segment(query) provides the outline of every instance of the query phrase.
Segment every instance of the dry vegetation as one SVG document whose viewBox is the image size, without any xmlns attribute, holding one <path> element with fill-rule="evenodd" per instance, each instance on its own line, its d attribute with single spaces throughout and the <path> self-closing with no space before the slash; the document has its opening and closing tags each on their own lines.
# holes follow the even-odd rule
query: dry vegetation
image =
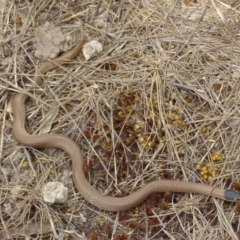
<svg viewBox="0 0 240 240">
<path fill-rule="evenodd" d="M 27 103 L 27 130 L 32 134 L 38 134 L 45 131 L 68 135 L 76 141 L 83 151 L 86 161 L 84 169 L 89 180 L 99 191 L 112 196 L 120 196 L 127 195 L 143 184 L 153 180 L 166 178 L 208 183 L 220 187 L 234 188 L 239 179 L 240 151 L 240 112 L 239 108 L 240 102 L 240 5 L 237 0 L 199 0 L 195 1 L 147 0 L 57 1 L 47 0 L 35 1 L 8 1 L 7 9 L 1 14 L 3 23 L 1 43 L 0 104 L 1 139 L 0 144 L 0 196 L 0 231 L 7 230 L 10 235 L 16 232 L 16 239 L 24 239 L 31 234 L 32 239 L 112 239 L 116 240 L 159 239 L 239 239 L 239 207 L 235 204 L 199 195 L 167 193 L 151 195 L 143 204 L 127 212 L 111 213 L 100 210 L 87 203 L 76 190 L 71 180 L 71 160 L 64 152 L 54 149 L 37 150 L 20 145 L 15 141 L 11 131 L 12 118 L 10 101 L 15 92 L 23 91 L 29 84 L 38 63 L 34 55 L 34 29 L 47 21 L 63 28 L 65 34 L 71 36 L 73 44 L 85 34 L 89 40 L 97 39 L 104 45 L 104 51 L 86 62 L 81 55 L 69 65 L 48 73 L 44 78 L 45 84 L 37 89 L 34 96 Z M 69 199 L 65 204 L 48 206 L 41 197 L 41 188 L 46 181 L 62 181 L 69 189 Z M 105 26 L 98 26 L 95 21 L 103 12 Z M 55 113 L 55 120 L 49 117 Z"/>
</svg>

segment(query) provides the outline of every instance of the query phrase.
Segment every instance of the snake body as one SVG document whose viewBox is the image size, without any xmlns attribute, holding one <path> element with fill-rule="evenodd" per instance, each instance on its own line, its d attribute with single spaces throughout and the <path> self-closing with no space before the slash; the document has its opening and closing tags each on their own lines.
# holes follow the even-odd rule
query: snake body
<svg viewBox="0 0 240 240">
<path fill-rule="evenodd" d="M 38 148 L 58 148 L 68 153 L 72 161 L 73 182 L 79 192 L 88 202 L 97 207 L 104 210 L 116 212 L 130 209 L 142 203 L 146 199 L 149 194 L 156 192 L 167 192 L 194 193 L 200 194 L 223 199 L 227 201 L 235 201 L 240 199 L 240 193 L 233 190 L 227 190 L 200 183 L 188 182 L 173 180 L 165 180 L 153 181 L 145 185 L 136 191 L 129 195 L 124 197 L 115 197 L 105 196 L 92 187 L 86 178 L 83 169 L 84 158 L 82 152 L 77 144 L 71 139 L 63 135 L 55 134 L 32 135 L 28 134 L 25 128 L 25 100 L 27 99 L 28 95 L 24 93 L 17 93 L 12 100 L 12 107 L 14 116 L 13 125 L 13 133 L 17 141 L 23 145 Z M 72 49 L 59 57 L 51 61 L 47 61 L 43 63 L 38 67 L 37 72 L 33 80 L 34 83 L 38 85 L 42 83 L 42 75 L 51 70 L 75 58 L 79 53 L 85 41 L 85 38 L 76 44 Z"/>
</svg>

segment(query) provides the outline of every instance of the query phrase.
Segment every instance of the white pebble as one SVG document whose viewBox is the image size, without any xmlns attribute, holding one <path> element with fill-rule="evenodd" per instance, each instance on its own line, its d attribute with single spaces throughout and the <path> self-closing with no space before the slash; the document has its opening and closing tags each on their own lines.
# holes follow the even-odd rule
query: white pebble
<svg viewBox="0 0 240 240">
<path fill-rule="evenodd" d="M 42 189 L 42 193 L 44 201 L 51 204 L 56 203 L 62 203 L 66 202 L 66 201 L 68 197 L 68 189 L 60 182 L 49 182 L 45 184 Z"/>
<path fill-rule="evenodd" d="M 103 49 L 102 44 L 99 42 L 95 40 L 93 40 L 85 44 L 82 51 L 83 51 L 83 54 L 86 60 L 88 60 L 97 52 L 101 52 Z"/>
</svg>

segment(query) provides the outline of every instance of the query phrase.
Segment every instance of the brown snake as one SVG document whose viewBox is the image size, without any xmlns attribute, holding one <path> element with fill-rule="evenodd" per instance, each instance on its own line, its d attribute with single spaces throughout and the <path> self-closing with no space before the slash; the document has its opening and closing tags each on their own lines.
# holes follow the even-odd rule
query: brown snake
<svg viewBox="0 0 240 240">
<path fill-rule="evenodd" d="M 90 185 L 85 176 L 83 169 L 84 158 L 82 152 L 77 144 L 71 139 L 65 136 L 57 134 L 29 135 L 25 129 L 25 100 L 27 99 L 28 95 L 24 93 L 18 93 L 13 97 L 12 105 L 14 117 L 13 126 L 13 133 L 17 141 L 23 145 L 38 148 L 48 148 L 52 147 L 61 149 L 69 154 L 72 161 L 73 182 L 79 192 L 88 202 L 97 207 L 104 210 L 116 212 L 130 209 L 138 205 L 144 201 L 149 194 L 156 192 L 167 192 L 196 193 L 209 196 L 223 199 L 227 201 L 236 201 L 240 199 L 240 193 L 233 190 L 227 190 L 200 183 L 188 182 L 173 180 L 163 180 L 153 181 L 143 186 L 139 189 L 126 197 L 116 197 L 104 196 Z M 85 41 L 85 38 L 76 44 L 74 48 L 53 60 L 44 62 L 38 67 L 37 72 L 33 80 L 36 85 L 42 84 L 42 75 L 48 71 L 68 62 L 76 57 L 79 53 Z"/>
</svg>

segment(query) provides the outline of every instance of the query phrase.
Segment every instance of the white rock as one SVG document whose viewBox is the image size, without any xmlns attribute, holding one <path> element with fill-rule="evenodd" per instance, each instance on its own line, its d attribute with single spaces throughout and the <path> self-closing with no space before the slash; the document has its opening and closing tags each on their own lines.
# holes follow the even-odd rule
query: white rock
<svg viewBox="0 0 240 240">
<path fill-rule="evenodd" d="M 49 182 L 45 184 L 42 189 L 42 193 L 44 201 L 51 204 L 56 203 L 62 203 L 66 202 L 66 201 L 68 197 L 68 189 L 60 182 Z"/>
<path fill-rule="evenodd" d="M 49 22 L 44 22 L 46 23 L 42 26 L 37 27 L 34 31 L 35 37 L 35 44 L 36 50 L 34 54 L 36 58 L 40 59 L 44 59 L 44 60 L 49 58 L 51 59 L 57 57 L 61 50 L 66 50 L 66 39 L 60 27 L 57 26 L 57 27 L 53 24 Z"/>
<path fill-rule="evenodd" d="M 102 44 L 99 42 L 95 40 L 93 40 L 85 44 L 82 51 L 83 51 L 83 54 L 86 60 L 88 60 L 97 52 L 101 52 L 103 49 Z"/>
</svg>

